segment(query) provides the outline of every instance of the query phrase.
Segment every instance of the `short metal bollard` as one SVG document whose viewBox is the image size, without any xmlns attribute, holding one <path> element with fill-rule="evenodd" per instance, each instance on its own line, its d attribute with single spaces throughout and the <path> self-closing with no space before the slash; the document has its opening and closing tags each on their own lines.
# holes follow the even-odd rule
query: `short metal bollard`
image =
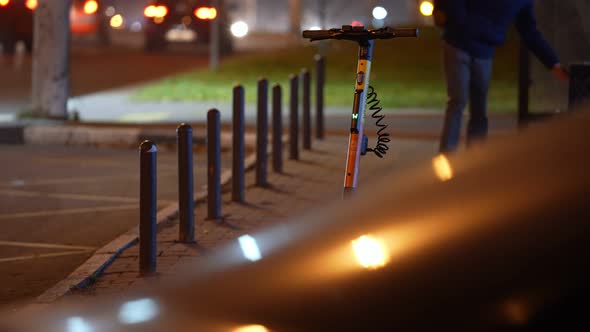
<svg viewBox="0 0 590 332">
<path fill-rule="evenodd" d="M 232 139 L 233 143 L 232 152 L 232 201 L 237 202 L 245 202 L 245 182 L 244 178 L 245 170 L 245 142 L 244 138 L 245 132 L 245 122 L 244 118 L 245 102 L 245 95 L 243 86 L 239 85 L 233 88 L 233 135 Z"/>
<path fill-rule="evenodd" d="M 157 147 L 153 142 L 146 140 L 140 144 L 140 199 L 139 252 L 140 275 L 148 275 L 156 272 L 156 265 L 157 203 Z"/>
<path fill-rule="evenodd" d="M 290 128 L 289 132 L 290 160 L 298 160 L 299 158 L 298 133 L 299 135 L 298 112 L 298 90 L 299 81 L 297 75 L 290 75 L 289 79 L 290 83 Z"/>
<path fill-rule="evenodd" d="M 256 185 L 262 187 L 267 186 L 267 163 L 268 129 L 268 82 L 265 78 L 258 81 L 257 106 L 257 128 L 256 161 Z"/>
<path fill-rule="evenodd" d="M 194 242 L 194 200 L 193 187 L 194 183 L 193 172 L 193 135 L 191 126 L 183 123 L 177 129 L 178 176 L 179 202 L 179 242 L 190 243 Z"/>
<path fill-rule="evenodd" d="M 303 115 L 303 148 L 306 150 L 310 150 L 312 145 L 311 140 L 311 77 L 310 73 L 308 69 L 303 69 L 301 73 L 301 79 L 303 83 L 302 101 Z"/>
<path fill-rule="evenodd" d="M 273 171 L 279 173 L 283 173 L 282 150 L 282 130 L 283 132 L 282 123 L 282 90 L 280 85 L 276 84 L 272 90 L 272 120 L 273 124 L 272 129 L 273 134 L 272 137 L 273 141 L 272 145 Z"/>
<path fill-rule="evenodd" d="M 324 119 L 324 96 L 325 74 L 325 58 L 319 54 L 315 56 L 315 76 L 316 84 L 315 88 L 316 113 L 316 138 L 321 140 L 325 138 Z"/>
<path fill-rule="evenodd" d="M 221 159 L 220 118 L 220 112 L 216 109 L 212 109 L 208 111 L 207 118 L 207 135 L 208 173 L 208 194 L 207 198 L 208 206 L 208 214 L 207 218 L 210 220 L 222 220 L 221 207 Z"/>
</svg>

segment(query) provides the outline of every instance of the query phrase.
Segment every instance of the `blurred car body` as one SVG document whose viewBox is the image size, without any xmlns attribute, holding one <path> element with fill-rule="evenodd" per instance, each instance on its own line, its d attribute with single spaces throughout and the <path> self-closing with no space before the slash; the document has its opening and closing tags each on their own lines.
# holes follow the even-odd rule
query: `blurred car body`
<svg viewBox="0 0 590 332">
<path fill-rule="evenodd" d="M 38 0 L 0 0 L 0 42 L 3 46 L 4 52 L 10 54 L 14 53 L 17 41 L 23 41 L 28 52 L 32 52 L 34 30 L 33 25 L 34 12 L 38 4 Z M 73 39 L 96 38 L 100 43 L 105 44 L 109 42 L 108 33 L 108 24 L 103 13 L 101 2 L 94 0 L 73 0 L 70 10 L 70 17 L 71 35 Z"/>
<path fill-rule="evenodd" d="M 73 39 L 94 39 L 101 44 L 105 45 L 109 43 L 109 27 L 108 20 L 104 12 L 104 8 L 103 1 L 89 0 L 73 0 L 71 9 L 70 10 L 70 16 L 71 34 Z"/>
<path fill-rule="evenodd" d="M 203 0 L 154 0 L 145 8 L 144 13 L 146 18 L 145 29 L 145 50 L 149 52 L 163 50 L 170 44 L 176 43 L 210 45 L 212 22 L 219 19 L 220 25 L 220 52 L 225 53 L 231 52 L 232 42 L 228 28 L 226 11 L 222 4 L 219 8 L 215 8 L 211 5 L 211 1 Z"/>
<path fill-rule="evenodd" d="M 590 271 L 587 267 L 590 256 L 590 214 L 588 194 L 590 179 L 589 133 L 590 113 L 582 113 L 530 128 L 521 137 L 511 136 L 478 148 L 408 170 L 405 174 L 382 173 L 371 183 L 365 183 L 352 200 L 333 202 L 278 226 L 250 235 L 244 235 L 223 248 L 218 248 L 173 279 L 162 278 L 158 289 L 149 281 L 145 288 L 110 298 L 92 298 L 84 307 L 77 303 L 49 306 L 45 312 L 17 314 L 11 313 L 0 319 L 0 331 L 199 331 L 216 332 L 347 331 L 551 331 L 590 330 L 590 323 L 587 319 Z"/>
</svg>

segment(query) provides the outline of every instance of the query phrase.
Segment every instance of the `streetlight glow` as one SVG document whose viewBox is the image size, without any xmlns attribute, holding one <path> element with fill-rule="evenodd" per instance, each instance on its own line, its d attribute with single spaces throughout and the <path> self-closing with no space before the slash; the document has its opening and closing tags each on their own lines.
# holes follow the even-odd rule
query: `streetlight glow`
<svg viewBox="0 0 590 332">
<path fill-rule="evenodd" d="M 90 15 L 96 13 L 98 9 L 98 3 L 94 0 L 89 0 L 91 1 L 87 1 L 84 5 L 84 7 L 83 9 L 85 14 Z"/>
<path fill-rule="evenodd" d="M 427 16 L 428 17 L 433 15 L 434 10 L 434 6 L 432 2 L 428 1 L 423 1 L 420 6 L 420 11 L 423 16 Z"/>
<path fill-rule="evenodd" d="M 119 14 L 117 14 L 110 19 L 110 25 L 112 28 L 119 29 L 123 27 L 124 22 L 124 18 Z"/>
<path fill-rule="evenodd" d="M 233 23 L 230 28 L 231 32 L 234 36 L 238 38 L 242 38 L 246 36 L 248 33 L 249 29 L 248 25 L 244 22 L 243 21 L 239 21 L 234 23 Z"/>
<path fill-rule="evenodd" d="M 382 20 L 386 18 L 388 14 L 387 10 L 383 7 L 379 6 L 377 6 L 373 8 L 372 14 L 374 18 L 378 20 Z"/>
<path fill-rule="evenodd" d="M 35 10 L 36 9 L 38 5 L 38 1 L 36 0 L 27 0 L 25 4 L 26 7 L 31 10 Z"/>
</svg>

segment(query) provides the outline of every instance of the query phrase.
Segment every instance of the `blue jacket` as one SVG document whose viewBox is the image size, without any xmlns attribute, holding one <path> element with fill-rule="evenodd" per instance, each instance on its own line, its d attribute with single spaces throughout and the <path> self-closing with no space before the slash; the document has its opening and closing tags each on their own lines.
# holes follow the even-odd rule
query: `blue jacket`
<svg viewBox="0 0 590 332">
<path fill-rule="evenodd" d="M 445 14 L 447 21 L 445 25 L 443 38 L 450 44 L 466 52 L 475 57 L 484 58 L 493 58 L 495 47 L 505 42 L 507 31 L 510 25 L 514 22 L 523 40 L 527 46 L 544 65 L 550 68 L 559 63 L 559 59 L 552 48 L 537 29 L 534 13 L 534 0 L 435 0 L 435 8 Z"/>
</svg>

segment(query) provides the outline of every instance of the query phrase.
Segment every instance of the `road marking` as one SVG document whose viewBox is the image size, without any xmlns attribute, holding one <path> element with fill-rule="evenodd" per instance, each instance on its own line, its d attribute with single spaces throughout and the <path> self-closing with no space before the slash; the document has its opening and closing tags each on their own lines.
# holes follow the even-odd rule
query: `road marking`
<svg viewBox="0 0 590 332">
<path fill-rule="evenodd" d="M 20 187 L 24 186 L 47 185 L 53 185 L 77 183 L 86 183 L 99 182 L 111 179 L 132 179 L 139 180 L 139 173 L 135 174 L 110 175 L 100 176 L 74 177 L 51 179 L 40 179 L 34 180 L 18 179 L 0 184 L 0 187 L 9 188 L 17 186 Z M 158 176 L 165 176 L 175 174 L 175 169 L 171 168 L 170 170 L 164 170 L 160 169 L 158 172 Z"/>
<path fill-rule="evenodd" d="M 83 208 L 65 209 L 59 210 L 41 211 L 35 212 L 17 213 L 0 215 L 0 220 L 15 219 L 19 219 L 35 217 L 48 217 L 53 216 L 75 214 L 95 212 L 107 212 L 125 210 L 136 209 L 140 206 L 137 203 L 132 205 L 110 206 L 105 207 Z"/>
<path fill-rule="evenodd" d="M 4 195 L 24 197 L 37 197 L 39 196 L 55 198 L 76 200 L 95 201 L 109 202 L 122 203 L 136 203 L 138 200 L 138 198 L 123 197 L 117 196 L 106 196 L 92 195 L 78 194 L 56 193 L 47 193 L 36 191 L 10 190 L 9 189 L 3 190 L 0 189 L 0 195 Z"/>
<path fill-rule="evenodd" d="M 57 257 L 73 255 L 77 255 L 90 253 L 94 250 L 85 250 L 81 251 L 71 251 L 54 253 L 44 254 L 31 255 L 11 257 L 5 258 L 0 258 L 0 263 L 12 262 L 19 261 L 36 259 L 45 258 Z"/>
<path fill-rule="evenodd" d="M 98 248 L 96 247 L 85 246 L 69 245 L 62 244 L 42 243 L 19 242 L 17 241 L 0 241 L 0 246 L 9 246 L 20 247 L 35 248 L 58 249 L 62 249 L 81 250 L 86 251 L 91 250 L 95 250 Z"/>
</svg>

